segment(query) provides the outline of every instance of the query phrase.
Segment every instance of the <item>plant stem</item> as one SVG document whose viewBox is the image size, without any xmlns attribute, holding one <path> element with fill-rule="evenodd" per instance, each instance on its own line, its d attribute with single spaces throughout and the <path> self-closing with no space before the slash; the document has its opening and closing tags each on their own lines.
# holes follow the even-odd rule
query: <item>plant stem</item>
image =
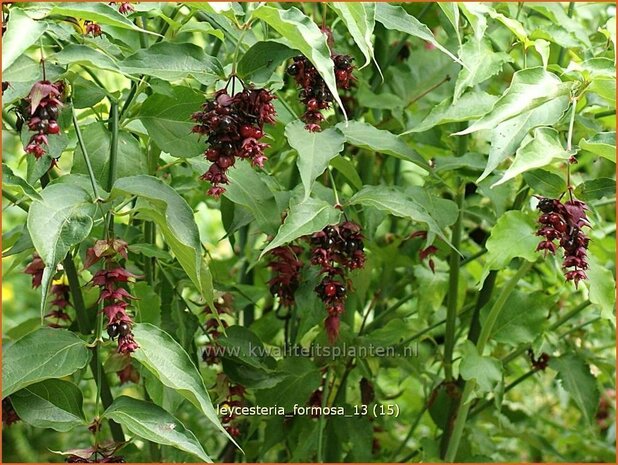
<svg viewBox="0 0 618 465">
<path fill-rule="evenodd" d="M 616 114 L 616 110 L 609 110 L 601 112 L 595 114 L 593 118 L 597 119 L 609 116 L 615 116 Z"/>
<path fill-rule="evenodd" d="M 110 148 L 110 155 L 109 170 L 107 182 L 107 191 L 111 193 L 114 184 L 116 179 L 116 173 L 118 149 L 118 132 L 119 128 L 118 123 L 118 105 L 116 102 L 112 102 L 110 107 L 109 128 L 112 134 Z M 107 237 L 110 238 L 114 235 L 114 217 L 110 211 L 107 218 Z"/>
<path fill-rule="evenodd" d="M 442 80 L 435 84 L 431 86 L 427 89 L 416 96 L 409 101 L 405 108 L 407 109 L 416 102 L 439 87 L 443 84 L 450 81 L 451 77 L 447 74 Z"/>
<path fill-rule="evenodd" d="M 13 204 L 21 209 L 26 212 L 28 212 L 29 208 L 27 205 L 23 205 L 22 202 L 25 201 L 25 198 L 19 199 L 5 190 L 3 188 L 2 190 L 2 197 L 6 199 Z"/>
<path fill-rule="evenodd" d="M 340 206 L 340 201 L 336 185 L 332 171 L 333 170 L 329 167 L 328 171 L 331 184 L 332 184 L 332 188 L 335 199 L 335 207 Z"/>
<path fill-rule="evenodd" d="M 508 282 L 503 288 L 501 293 L 489 312 L 480 333 L 476 346 L 478 353 L 482 356 L 486 345 L 489 340 L 490 335 L 506 301 L 522 277 L 526 275 L 534 263 L 525 261 L 518 271 Z M 471 404 L 469 400 L 476 384 L 474 380 L 470 380 L 466 382 L 455 420 L 452 434 L 450 438 L 444 459 L 447 462 L 454 462 L 459 446 L 468 415 Z"/>
<path fill-rule="evenodd" d="M 80 130 L 75 111 L 72 111 L 72 119 L 79 145 L 81 149 L 82 153 L 86 166 L 88 174 L 93 190 L 94 197 L 95 201 L 99 201 L 101 198 L 98 191 L 97 184 L 95 177 L 90 159 Z"/>
</svg>

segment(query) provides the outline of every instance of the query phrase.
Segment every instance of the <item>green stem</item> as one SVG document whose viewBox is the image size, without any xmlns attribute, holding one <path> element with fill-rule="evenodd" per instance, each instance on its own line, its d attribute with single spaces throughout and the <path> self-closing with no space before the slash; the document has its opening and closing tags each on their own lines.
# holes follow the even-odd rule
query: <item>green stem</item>
<svg viewBox="0 0 618 465">
<path fill-rule="evenodd" d="M 616 111 L 615 109 L 613 110 L 609 110 L 601 112 L 594 114 L 594 118 L 597 119 L 609 116 L 614 116 L 616 115 Z"/>
<path fill-rule="evenodd" d="M 525 261 L 518 271 L 504 287 L 488 314 L 480 333 L 476 346 L 478 353 L 482 356 L 494 326 L 503 308 L 506 301 L 513 291 L 522 277 L 526 275 L 532 267 L 533 263 Z M 459 446 L 468 415 L 471 404 L 469 400 L 476 384 L 474 380 L 470 380 L 466 382 L 457 413 L 451 437 L 448 443 L 448 447 L 444 458 L 446 462 L 454 462 Z"/>
<path fill-rule="evenodd" d="M 15 196 L 6 191 L 7 190 L 2 189 L 2 197 L 6 199 L 21 209 L 26 212 L 28 212 L 29 208 L 27 205 L 23 205 L 22 202 L 24 202 L 26 198 L 19 199 Z"/>
<path fill-rule="evenodd" d="M 336 207 L 341 205 L 336 185 L 334 177 L 332 171 L 333 170 L 329 167 L 328 171 L 331 184 L 332 184 L 332 188 L 335 199 L 335 205 Z"/>
<path fill-rule="evenodd" d="M 92 186 L 95 202 L 101 199 L 98 191 L 97 184 L 91 162 L 88 154 L 78 122 L 76 116 L 75 111 L 72 111 L 72 119 L 78 141 L 86 166 L 88 174 Z"/>
</svg>

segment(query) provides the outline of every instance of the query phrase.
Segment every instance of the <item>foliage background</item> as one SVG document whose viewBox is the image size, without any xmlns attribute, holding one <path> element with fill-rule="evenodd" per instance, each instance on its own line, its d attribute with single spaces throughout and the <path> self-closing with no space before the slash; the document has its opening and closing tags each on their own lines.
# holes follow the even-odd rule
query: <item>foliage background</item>
<svg viewBox="0 0 618 465">
<path fill-rule="evenodd" d="M 334 204 L 333 181 L 344 205 L 364 186 L 378 186 L 374 192 L 346 206 L 346 213 L 364 226 L 368 265 L 353 276 L 354 294 L 348 299 L 341 340 L 355 345 L 411 343 L 419 352 L 415 357 L 359 360 L 350 371 L 347 361 L 281 359 L 250 374 L 260 380 L 283 379 L 277 385 L 252 387 L 245 369 L 256 360 L 230 361 L 223 371 L 248 385 L 248 402 L 267 405 L 281 401 L 283 393 L 302 405 L 319 382 L 322 367 L 339 382 L 349 370 L 338 405 L 361 404 L 360 379 L 370 379 L 378 403 L 399 405 L 400 417 L 311 419 L 247 418 L 239 441 L 246 456 L 226 446 L 226 439 L 189 402 L 162 386 L 141 367 L 150 397 L 190 429 L 213 459 L 257 461 L 434 461 L 440 459 L 440 440 L 450 405 L 443 386 L 444 323 L 450 298 L 457 312 L 454 373 L 479 381 L 482 410 L 468 420 L 457 459 L 461 461 L 615 461 L 615 295 L 615 7 L 609 3 L 537 4 L 522 2 L 463 6 L 450 3 L 405 4 L 390 17 L 379 7 L 370 41 L 352 38 L 351 26 L 369 27 L 357 17 L 347 19 L 340 8 L 304 3 L 270 3 L 270 15 L 295 8 L 319 25 L 324 14 L 335 35 L 335 50 L 355 56 L 359 68 L 347 127 L 338 108 L 330 112 L 319 144 L 345 138 L 345 148 L 330 161 L 332 179 L 322 166 L 311 189 L 312 198 Z M 284 73 L 294 46 L 304 46 L 296 23 L 283 36 L 284 47 L 269 41 L 260 54 L 255 42 L 282 38 L 281 29 L 256 4 L 138 3 L 127 22 L 165 36 L 157 50 L 158 37 L 122 23 L 113 7 L 100 4 L 105 14 L 94 14 L 87 4 L 3 4 L 9 19 L 3 42 L 3 78 L 12 84 L 3 96 L 3 191 L 33 203 L 25 184 L 7 179 L 7 167 L 40 191 L 39 175 L 16 132 L 10 106 L 28 93 L 40 69 L 37 63 L 42 45 L 49 79 L 61 77 L 71 82 L 72 102 L 60 121 L 67 138 L 52 178 L 89 187 L 70 113 L 75 110 L 101 187 L 106 183 L 110 131 L 105 127 L 112 98 L 121 104 L 119 178 L 140 173 L 156 176 L 175 189 L 191 207 L 217 291 L 233 294 L 235 313 L 229 322 L 243 327 L 242 337 L 256 337 L 269 347 L 284 345 L 284 323 L 268 290 L 270 273 L 260 252 L 277 231 L 283 214 L 303 201 L 306 164 L 297 170 L 297 159 L 313 155 L 289 144 L 308 136 L 295 121 L 302 111 L 294 83 Z M 223 86 L 234 65 L 243 79 L 277 91 L 278 124 L 268 128 L 270 161 L 262 172 L 237 164 L 228 194 L 219 201 L 208 198 L 199 176 L 207 166 L 200 155 L 205 146 L 190 132 L 190 116 L 213 90 Z M 549 72 L 561 83 L 579 83 L 572 140 L 579 162 L 571 168 L 576 194 L 591 206 L 590 280 L 577 288 L 564 281 L 558 260 L 536 256 L 534 195 L 559 196 L 565 189 L 565 155 L 570 117 L 568 92 L 550 100 L 566 102 L 553 117 L 541 101 L 561 86 L 538 81 Z M 137 320 L 153 322 L 171 334 L 199 367 L 215 405 L 219 400 L 215 382 L 221 366 L 209 367 L 200 361 L 204 300 L 176 261 L 159 230 L 154 241 L 157 267 L 173 276 L 171 291 L 161 270 L 150 287 L 142 281 L 133 287 L 144 303 Z M 21 272 L 34 250 L 27 239 L 26 212 L 3 200 L 3 349 L 40 325 L 40 292 L 30 289 L 30 277 Z M 67 434 L 22 423 L 3 428 L 3 462 L 61 461 L 54 451 L 90 446 L 91 436 L 83 424 Z M 494 269 L 485 313 L 525 259 L 537 260 L 506 303 L 503 333 L 493 333 L 488 357 L 478 357 L 465 342 L 483 276 Z M 463 228 L 459 246 L 464 258 L 453 283 L 453 251 L 437 238 L 436 273 L 417 254 L 425 244 L 409 234 L 427 228 L 414 209 L 392 217 L 393 206 L 376 198 L 424 200 L 412 186 L 450 203 L 429 210 L 430 216 L 446 218 L 437 229 L 454 242 L 453 230 Z M 510 85 L 515 73 L 532 69 L 539 94 L 530 111 L 521 107 L 529 88 L 510 110 L 533 121 L 513 140 L 514 127 L 492 125 L 469 136 L 451 136 L 488 113 Z M 326 341 L 321 326 L 324 314 L 308 275 L 294 314 L 303 344 Z M 128 461 L 194 461 L 195 457 L 168 446 L 154 446 L 139 438 L 121 451 Z M 87 423 L 95 414 L 96 389 L 90 372 L 83 368 L 68 378 L 82 390 Z M 116 232 L 132 244 L 148 242 L 132 215 L 118 216 Z M 98 20 L 105 34 L 97 39 L 86 36 L 66 18 Z M 145 398 L 143 384 L 119 385 L 113 373 L 107 374 L 114 394 Z M 549 369 L 533 373 L 525 349 L 552 355 Z M 523 148 L 536 127 L 553 127 L 550 140 Z M 481 182 L 489 156 L 501 144 L 512 144 Z M 491 187 L 507 173 L 516 150 L 523 169 L 502 184 Z M 427 174 L 412 160 L 418 156 L 432 164 L 444 183 Z M 76 248 L 79 258 L 102 232 L 100 225 Z M 136 250 L 130 255 L 131 268 L 141 272 L 147 259 Z M 601 420 L 597 408 L 602 396 L 610 401 L 606 419 Z M 94 313 L 96 293 L 85 286 L 86 303 Z M 144 60 L 126 59 L 141 49 L 150 49 Z M 456 224 L 458 202 L 465 206 L 461 222 Z M 367 310 L 368 331 L 358 335 Z M 250 20 L 253 27 L 243 32 L 238 26 Z M 372 127 L 388 132 L 372 138 Z M 89 272 L 80 272 L 81 284 L 88 282 Z M 125 109 L 132 88 L 137 92 Z M 104 345 L 105 358 L 114 348 Z M 19 19 L 23 28 L 11 30 Z M 456 55 L 470 70 L 454 61 Z"/>
</svg>

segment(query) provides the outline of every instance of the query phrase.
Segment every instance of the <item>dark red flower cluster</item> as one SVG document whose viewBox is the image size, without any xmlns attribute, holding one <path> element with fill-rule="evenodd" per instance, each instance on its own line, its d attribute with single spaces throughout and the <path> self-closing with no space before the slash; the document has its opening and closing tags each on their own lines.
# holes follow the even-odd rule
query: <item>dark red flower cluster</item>
<svg viewBox="0 0 618 465">
<path fill-rule="evenodd" d="M 269 253 L 275 258 L 267 265 L 272 269 L 274 274 L 273 278 L 269 281 L 270 290 L 271 294 L 279 297 L 282 305 L 288 307 L 292 307 L 295 303 L 295 293 L 300 284 L 300 271 L 303 265 L 299 258 L 303 251 L 301 247 L 293 245 L 291 246 L 281 246 L 274 249 Z"/>
<path fill-rule="evenodd" d="M 225 314 L 233 314 L 232 301 L 232 295 L 226 293 L 218 301 L 214 303 L 214 311 L 207 305 L 203 311 L 206 315 L 206 321 L 204 325 L 204 331 L 208 336 L 210 340 L 205 346 L 202 355 L 203 361 L 209 365 L 213 365 L 220 362 L 221 348 L 216 340 L 222 335 L 222 330 L 228 327 L 228 323 L 220 317 Z"/>
<path fill-rule="evenodd" d="M 124 457 L 113 454 L 124 444 L 109 443 L 111 444 L 104 444 L 98 445 L 85 449 L 73 449 L 71 454 L 67 455 L 65 462 L 70 463 L 125 463 Z"/>
<path fill-rule="evenodd" d="M 51 302 L 52 310 L 44 316 L 47 318 L 52 318 L 56 320 L 55 322 L 49 322 L 48 326 L 55 328 L 67 327 L 69 324 L 61 324 L 61 322 L 70 323 L 72 319 L 66 311 L 67 307 L 71 306 L 69 299 L 70 299 L 70 290 L 69 285 L 62 283 L 52 285 L 51 290 L 51 294 L 54 296 Z"/>
<path fill-rule="evenodd" d="M 537 247 L 537 251 L 545 251 L 555 255 L 556 247 L 554 241 L 558 240 L 559 246 L 564 250 L 564 258 L 562 266 L 565 270 L 566 281 L 574 281 L 576 287 L 579 281 L 587 278 L 585 271 L 588 267 L 587 258 L 587 251 L 589 239 L 581 228 L 590 226 L 586 213 L 587 207 L 585 203 L 575 199 L 568 200 L 563 204 L 558 199 L 540 198 L 537 207 L 542 213 L 538 221 L 540 225 L 536 235 L 544 237 Z"/>
<path fill-rule="evenodd" d="M 227 396 L 223 403 L 229 407 L 240 407 L 244 405 L 245 387 L 239 384 L 232 384 L 228 377 L 224 377 L 228 384 L 227 388 L 228 388 Z M 235 413 L 230 412 L 230 413 L 222 417 L 221 422 L 228 433 L 235 438 L 241 434 L 240 428 L 238 427 L 237 416 Z"/>
<path fill-rule="evenodd" d="M 49 145 L 48 140 L 48 135 L 56 135 L 60 133 L 61 129 L 57 121 L 59 109 L 63 104 L 65 85 L 63 81 L 52 82 L 44 80 L 35 83 L 32 88 L 28 96 L 21 101 L 17 109 L 18 114 L 21 119 L 20 124 L 27 123 L 29 130 L 35 133 L 31 138 L 25 149 L 26 152 L 32 154 L 38 159 L 42 157 L 46 152 L 44 146 Z"/>
<path fill-rule="evenodd" d="M 321 111 L 329 108 L 334 98 L 323 79 L 309 59 L 302 55 L 294 57 L 292 64 L 287 69 L 287 73 L 293 77 L 300 89 L 299 98 L 306 108 L 306 112 L 302 115 L 302 119 L 306 124 L 306 129 L 312 132 L 320 131 L 320 125 L 324 118 Z M 350 55 L 332 54 L 331 58 L 333 62 L 337 88 L 344 90 L 350 89 L 355 79 L 353 75 L 354 68 L 352 64 L 353 59 Z M 327 27 L 323 31 L 327 37 L 328 46 L 332 47 L 333 42 L 332 33 Z"/>
<path fill-rule="evenodd" d="M 234 165 L 236 158 L 249 159 L 253 166 L 262 167 L 267 159 L 264 155 L 264 151 L 269 145 L 258 141 L 264 136 L 263 125 L 274 123 L 276 114 L 272 101 L 275 97 L 271 92 L 265 89 L 256 89 L 249 87 L 234 95 L 229 95 L 226 88 L 216 92 L 213 99 L 205 102 L 202 106 L 202 111 L 193 114 L 192 119 L 197 122 L 192 131 L 201 135 L 207 136 L 208 148 L 204 153 L 207 160 L 213 162 L 207 172 L 202 175 L 202 179 L 210 182 L 212 185 L 207 194 L 217 198 L 226 190 L 220 185 L 230 183 L 225 171 Z"/>
<path fill-rule="evenodd" d="M 88 20 L 84 22 L 85 28 L 85 35 L 92 35 L 92 37 L 97 37 L 101 35 L 102 33 L 102 29 L 98 23 Z"/>
<path fill-rule="evenodd" d="M 121 14 L 128 14 L 133 12 L 134 8 L 131 2 L 109 2 L 109 5 L 115 5 L 119 3 L 118 10 Z"/>
<path fill-rule="evenodd" d="M 111 339 L 118 337 L 118 352 L 128 354 L 135 351 L 139 346 L 135 341 L 131 329 L 134 322 L 127 312 L 131 299 L 135 299 L 121 284 L 135 281 L 136 276 L 117 263 L 118 257 L 127 259 L 127 243 L 119 239 L 99 240 L 93 246 L 87 250 L 85 266 L 87 268 L 101 260 L 105 261 L 103 267 L 93 275 L 92 283 L 100 288 L 99 302 L 104 302 L 103 312 L 108 319 L 107 332 Z"/>
<path fill-rule="evenodd" d="M 339 333 L 340 317 L 344 310 L 344 304 L 347 292 L 346 287 L 346 272 L 363 267 L 365 263 L 363 237 L 359 224 L 348 221 L 335 226 L 329 226 L 311 236 L 312 251 L 311 256 L 311 263 L 320 266 L 322 271 L 325 275 L 322 280 L 315 289 L 318 295 L 325 304 L 328 315 L 325 321 L 325 328 L 331 343 L 335 341 Z"/>
<path fill-rule="evenodd" d="M 428 265 L 431 271 L 435 273 L 435 263 L 432 257 L 438 250 L 438 248 L 432 244 L 426 247 L 419 250 L 419 257 L 422 262 L 428 258 Z M 427 231 L 416 231 L 409 237 L 413 238 L 417 238 L 426 239 L 427 237 Z"/>
<path fill-rule="evenodd" d="M 140 379 L 140 375 L 139 371 L 135 368 L 131 362 L 130 354 L 119 354 L 123 359 L 124 368 L 123 368 L 115 373 L 118 377 L 121 385 L 130 382 L 137 384 Z"/>
<path fill-rule="evenodd" d="M 43 273 L 45 265 L 39 255 L 35 252 L 33 255 L 32 260 L 26 267 L 23 272 L 32 276 L 32 288 L 36 289 L 41 285 Z"/>
<path fill-rule="evenodd" d="M 539 355 L 538 358 L 534 356 L 534 352 L 530 349 L 528 349 L 527 354 L 533 368 L 538 371 L 542 370 L 544 371 L 548 366 L 550 358 L 548 354 L 544 352 Z"/>
<path fill-rule="evenodd" d="M 2 400 L 2 422 L 4 426 L 9 426 L 15 423 L 20 420 L 20 418 L 17 413 L 14 409 L 9 397 L 7 397 Z"/>
</svg>

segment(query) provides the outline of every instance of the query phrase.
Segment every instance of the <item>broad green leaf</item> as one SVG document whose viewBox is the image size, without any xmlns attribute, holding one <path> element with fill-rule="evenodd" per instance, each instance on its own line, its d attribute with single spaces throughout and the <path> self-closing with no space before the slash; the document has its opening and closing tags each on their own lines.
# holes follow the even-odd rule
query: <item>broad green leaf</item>
<svg viewBox="0 0 618 465">
<path fill-rule="evenodd" d="M 536 39 L 534 42 L 534 47 L 537 52 L 540 56 L 543 64 L 543 68 L 546 69 L 548 65 L 550 52 L 550 42 L 543 39 Z"/>
<path fill-rule="evenodd" d="M 578 142 L 581 149 L 603 157 L 615 163 L 616 161 L 616 132 L 602 132 L 597 134 L 589 139 L 583 139 Z"/>
<path fill-rule="evenodd" d="M 456 2 L 438 2 L 438 5 L 449 21 L 453 27 L 456 34 L 459 45 L 462 43 L 459 25 L 459 21 L 460 15 L 459 8 Z"/>
<path fill-rule="evenodd" d="M 372 2 L 333 2 L 330 5 L 346 25 L 347 29 L 354 41 L 365 57 L 365 63 L 358 69 L 361 69 L 369 64 L 374 57 L 374 51 L 372 41 L 372 37 L 375 24 L 375 16 L 376 4 Z"/>
<path fill-rule="evenodd" d="M 463 66 L 468 66 L 463 63 L 454 55 L 438 42 L 429 28 L 424 24 L 417 20 L 414 16 L 410 15 L 400 6 L 391 5 L 385 2 L 378 2 L 376 5 L 376 14 L 375 19 L 388 29 L 397 31 L 417 37 L 432 44 L 438 49 Z"/>
<path fill-rule="evenodd" d="M 329 128 L 319 132 L 311 132 L 306 130 L 302 121 L 293 121 L 286 126 L 285 131 L 285 135 L 290 146 L 298 152 L 297 161 L 297 165 L 305 190 L 305 200 L 309 197 L 313 183 L 317 177 L 321 175 L 326 169 L 333 158 L 337 156 L 343 149 L 345 140 L 343 134 L 336 128 Z"/>
<path fill-rule="evenodd" d="M 484 39 L 480 40 L 470 39 L 460 47 L 459 54 L 460 59 L 466 64 L 466 67 L 462 68 L 458 76 L 455 86 L 453 101 L 456 103 L 466 89 L 480 84 L 501 71 L 504 64 L 513 60 L 506 52 L 494 52 L 489 42 Z"/>
<path fill-rule="evenodd" d="M 17 8 L 13 8 L 10 15 L 10 21 L 6 25 L 6 31 L 2 37 L 2 73 L 6 70 L 31 46 L 36 43 L 42 35 L 47 29 L 47 24 L 42 21 L 36 21 L 27 16 L 24 12 Z"/>
<path fill-rule="evenodd" d="M 544 103 L 569 94 L 571 87 L 571 83 L 564 83 L 555 75 L 539 67 L 522 70 L 514 73 L 511 85 L 500 98 L 490 113 L 478 120 L 466 129 L 454 135 L 462 135 L 485 129 L 491 129 L 502 122 L 539 107 Z"/>
<path fill-rule="evenodd" d="M 96 122 L 80 128 L 96 180 L 102 185 L 107 185 L 109 176 L 110 151 L 112 135 L 103 122 Z M 138 141 L 131 133 L 121 130 L 118 134 L 118 152 L 116 168 L 116 179 L 138 174 L 145 174 L 147 171 L 145 155 L 141 149 Z M 73 160 L 72 173 L 88 174 L 87 168 L 81 148 L 78 143 Z"/>
<path fill-rule="evenodd" d="M 141 49 L 124 59 L 119 65 L 122 71 L 129 74 L 153 76 L 168 81 L 176 81 L 191 76 L 203 83 L 208 84 L 212 82 L 223 75 L 223 70 L 217 58 L 209 56 L 204 52 L 203 48 L 191 43 L 172 43 L 164 41 L 153 44 L 149 49 Z"/>
<path fill-rule="evenodd" d="M 346 178 L 349 183 L 357 190 L 362 188 L 362 181 L 353 163 L 345 157 L 341 156 L 342 157 L 336 157 L 331 160 L 330 165 L 339 172 L 342 176 Z"/>
<path fill-rule="evenodd" d="M 314 22 L 297 8 L 282 9 L 267 5 L 262 5 L 253 11 L 253 17 L 260 19 L 265 22 L 285 38 L 289 45 L 298 50 L 309 59 L 325 82 L 347 121 L 347 115 L 338 93 L 334 71 L 334 66 L 330 56 L 330 50 L 326 42 L 326 37 Z"/>
<path fill-rule="evenodd" d="M 3 188 L 10 192 L 16 192 L 20 193 L 20 196 L 25 196 L 33 200 L 42 200 L 41 196 L 27 181 L 13 173 L 12 169 L 3 163 L 2 166 L 2 184 Z"/>
<path fill-rule="evenodd" d="M 71 102 L 74 108 L 80 109 L 93 107 L 107 96 L 106 92 L 100 87 L 92 81 L 85 79 L 80 76 L 76 76 L 71 82 Z"/>
<path fill-rule="evenodd" d="M 502 380 L 502 364 L 494 358 L 487 356 L 482 356 L 471 341 L 465 341 L 462 351 L 461 362 L 459 367 L 459 371 L 462 378 L 467 381 L 474 380 L 478 387 L 478 391 L 483 393 L 488 392 L 494 392 L 495 389 Z"/>
<path fill-rule="evenodd" d="M 369 124 L 351 120 L 348 124 L 340 123 L 336 126 L 343 134 L 347 142 L 355 146 L 369 150 L 393 156 L 400 159 L 412 162 L 424 169 L 429 171 L 431 169 L 425 160 L 411 148 L 400 138 L 394 134 L 386 130 L 380 130 Z"/>
<path fill-rule="evenodd" d="M 514 291 L 507 299 L 502 310 L 495 323 L 492 332 L 492 339 L 515 347 L 521 344 L 531 344 L 543 329 L 547 321 L 547 309 L 550 308 L 550 302 L 547 296 L 541 292 L 526 293 L 517 291 Z M 487 304 L 481 312 L 481 325 L 484 323 L 491 306 Z"/>
<path fill-rule="evenodd" d="M 464 15 L 472 28 L 474 32 L 474 36 L 477 40 L 481 40 L 485 36 L 485 32 L 487 28 L 487 15 L 491 9 L 486 4 L 478 2 L 471 2 L 467 3 L 459 2 L 458 5 Z"/>
<path fill-rule="evenodd" d="M 132 294 L 136 297 L 135 306 L 137 310 L 135 320 L 141 323 L 150 323 L 155 325 L 159 325 L 161 321 L 161 297 L 148 283 L 139 281 L 132 286 Z"/>
<path fill-rule="evenodd" d="M 594 254 L 589 254 L 588 260 L 589 262 L 589 268 L 586 273 L 589 279 L 585 281 L 589 289 L 589 298 L 592 303 L 600 307 L 602 317 L 615 322 L 616 288 L 616 280 L 609 266 L 604 266 Z"/>
<path fill-rule="evenodd" d="M 137 360 L 166 386 L 175 390 L 201 411 L 213 425 L 230 437 L 221 424 L 209 396 L 199 371 L 183 348 L 167 333 L 148 323 L 139 323 L 134 325 L 133 330 L 136 342 L 141 346 L 134 352 L 133 357 Z"/>
<path fill-rule="evenodd" d="M 64 259 L 72 246 L 80 243 L 87 238 L 91 230 L 96 209 L 89 192 L 78 185 L 66 183 L 49 184 L 40 194 L 43 200 L 34 200 L 28 212 L 27 224 L 33 244 L 46 266 L 43 274 L 41 306 L 41 316 L 45 309 L 49 284 L 58 264 Z"/>
<path fill-rule="evenodd" d="M 234 168 L 228 171 L 228 177 L 230 180 L 230 184 L 226 186 L 226 191 L 223 195 L 228 199 L 235 203 L 246 207 L 254 216 L 258 225 L 262 231 L 268 234 L 274 234 L 281 222 L 281 217 L 274 196 L 269 187 L 260 176 L 249 164 L 239 160 L 236 164 Z"/>
<path fill-rule="evenodd" d="M 587 202 L 591 200 L 596 200 L 605 197 L 611 198 L 616 196 L 616 180 L 611 178 L 599 178 L 585 181 L 577 186 L 574 192 L 575 196 L 579 199 Z"/>
<path fill-rule="evenodd" d="M 264 249 L 261 253 L 260 257 L 264 256 L 267 252 L 279 246 L 284 245 L 302 236 L 308 235 L 321 230 L 328 225 L 334 224 L 338 222 L 342 212 L 327 202 L 317 199 L 309 198 L 298 204 L 291 204 L 287 217 L 274 238 Z"/>
<path fill-rule="evenodd" d="M 75 334 L 65 329 L 55 329 L 44 327 L 26 335 L 9 346 L 3 352 L 2 389 L 2 398 L 6 397 L 28 386 L 48 379 L 65 377 L 86 366 L 90 359 L 91 353 L 86 343 Z"/>
<path fill-rule="evenodd" d="M 102 25 L 107 25 L 125 29 L 129 29 L 150 34 L 155 33 L 137 27 L 132 21 L 123 15 L 115 8 L 103 2 L 83 2 L 77 3 L 69 2 L 55 3 L 49 14 L 50 16 L 57 15 L 61 15 L 93 21 Z"/>
<path fill-rule="evenodd" d="M 42 68 L 39 62 L 34 60 L 26 55 L 20 55 L 2 74 L 3 80 L 10 83 L 9 87 L 2 96 L 3 105 L 7 105 L 27 96 L 35 82 L 43 79 Z M 51 81 L 55 81 L 65 70 L 61 67 L 54 64 L 48 61 L 46 64 L 46 78 Z"/>
<path fill-rule="evenodd" d="M 62 432 L 67 432 L 77 426 L 85 425 L 86 421 L 82 410 L 83 398 L 80 390 L 74 383 L 58 379 L 49 379 L 31 385 L 11 395 L 11 403 L 22 420 L 37 428 L 50 428 Z"/>
<path fill-rule="evenodd" d="M 535 235 L 536 229 L 534 221 L 527 215 L 520 211 L 507 211 L 501 216 L 493 227 L 490 236 L 487 240 L 486 245 L 487 253 L 486 262 L 480 282 L 482 284 L 490 270 L 498 270 L 507 267 L 513 258 L 519 257 L 531 262 L 537 261 L 538 255 L 536 250 L 539 240 L 538 236 Z"/>
<path fill-rule="evenodd" d="M 526 182 L 537 194 L 552 198 L 556 198 L 565 192 L 567 187 L 564 177 L 548 171 L 540 169 L 529 171 L 523 174 L 523 177 Z"/>
<path fill-rule="evenodd" d="M 401 134 L 424 132 L 438 125 L 455 122 L 468 121 L 472 119 L 481 117 L 490 111 L 499 98 L 482 91 L 474 91 L 464 94 L 455 104 L 450 96 L 432 108 L 431 112 L 423 119 L 419 125 Z"/>
<path fill-rule="evenodd" d="M 497 125 L 491 132 L 491 144 L 488 161 L 483 174 L 478 178 L 477 183 L 481 181 L 491 174 L 498 166 L 502 162 L 516 151 L 530 130 L 538 126 L 546 126 L 554 124 L 560 119 L 568 107 L 568 96 L 562 96 L 546 103 L 538 107 L 507 120 Z"/>
<path fill-rule="evenodd" d="M 389 213 L 396 216 L 427 224 L 430 233 L 439 237 L 450 244 L 442 229 L 455 222 L 457 215 L 457 208 L 453 201 L 432 197 L 423 188 L 413 188 L 405 191 L 398 187 L 384 186 L 366 186 L 347 202 L 351 205 L 359 205 L 370 206 Z"/>
<path fill-rule="evenodd" d="M 582 412 L 585 419 L 590 425 L 594 422 L 594 415 L 598 406 L 600 396 L 599 391 L 595 377 L 591 374 L 589 365 L 579 355 L 570 353 L 550 359 L 549 366 L 558 372 L 557 378 L 561 383 L 562 387 L 568 392 Z"/>
<path fill-rule="evenodd" d="M 116 72 L 120 72 L 117 60 L 113 57 L 101 51 L 85 45 L 77 44 L 69 44 L 61 50 L 48 59 L 60 65 L 82 65 Z"/>
<path fill-rule="evenodd" d="M 199 140 L 198 135 L 192 133 L 194 122 L 190 119 L 193 113 L 199 111 L 204 100 L 203 95 L 189 88 L 176 86 L 172 89 L 173 95 L 153 94 L 144 101 L 137 117 L 143 124 L 153 141 L 164 151 L 175 157 L 188 158 L 200 155 L 205 149 L 205 143 Z"/>
<path fill-rule="evenodd" d="M 115 400 L 102 415 L 122 425 L 132 433 L 154 443 L 171 446 L 194 455 L 204 462 L 213 463 L 203 448 L 193 433 L 185 428 L 183 424 L 173 416 L 160 407 L 150 402 L 140 400 L 125 396 L 121 396 Z"/>
<path fill-rule="evenodd" d="M 545 3 L 537 2 L 531 2 L 529 7 L 547 16 L 554 24 L 558 25 L 563 29 L 569 32 L 573 35 L 586 47 L 590 47 L 591 45 L 589 37 L 588 37 L 591 31 L 587 30 L 584 26 L 567 14 L 562 4 L 549 2 Z"/>
<path fill-rule="evenodd" d="M 139 175 L 118 179 L 115 183 L 112 191 L 112 195 L 122 194 L 136 196 L 139 200 L 137 208 L 142 217 L 155 222 L 163 234 L 166 242 L 170 247 L 178 261 L 193 283 L 205 299 L 212 301 L 212 277 L 205 267 L 199 233 L 192 210 L 187 203 L 173 188 L 156 178 L 144 175 Z"/>
<path fill-rule="evenodd" d="M 244 79 L 249 79 L 254 83 L 266 83 L 278 67 L 284 62 L 298 53 L 285 44 L 274 40 L 257 42 L 246 51 L 238 62 L 237 71 L 240 77 Z"/>
<path fill-rule="evenodd" d="M 291 411 L 295 404 L 304 405 L 310 397 L 312 393 L 320 386 L 322 376 L 318 368 L 309 360 L 305 358 L 287 357 L 280 362 L 280 369 L 287 374 L 278 384 L 271 388 L 257 391 L 256 395 L 259 404 L 267 406 L 275 405 L 283 407 L 287 412 Z"/>
<path fill-rule="evenodd" d="M 560 140 L 558 132 L 552 128 L 542 127 L 534 129 L 534 136 L 523 143 L 517 151 L 513 162 L 500 180 L 492 185 L 492 188 L 510 180 L 514 178 L 518 175 L 530 170 L 543 167 L 550 164 L 555 161 L 567 162 L 570 154 L 564 149 Z"/>
<path fill-rule="evenodd" d="M 488 11 L 489 15 L 500 22 L 509 29 L 524 46 L 526 49 L 531 44 L 528 38 L 528 34 L 521 22 L 515 19 L 506 16 L 500 13 L 498 13 L 493 9 L 489 8 Z"/>
</svg>

